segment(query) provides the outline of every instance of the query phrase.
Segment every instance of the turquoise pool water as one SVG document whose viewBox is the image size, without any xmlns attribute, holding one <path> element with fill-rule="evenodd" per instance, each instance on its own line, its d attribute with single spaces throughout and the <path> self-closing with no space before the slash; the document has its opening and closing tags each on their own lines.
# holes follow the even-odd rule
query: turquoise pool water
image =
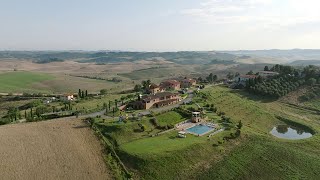
<svg viewBox="0 0 320 180">
<path fill-rule="evenodd" d="M 194 126 L 185 130 L 189 131 L 188 132 L 195 134 L 201 135 L 206 133 L 214 129 L 214 128 L 204 125 L 197 125 L 195 126 Z"/>
</svg>

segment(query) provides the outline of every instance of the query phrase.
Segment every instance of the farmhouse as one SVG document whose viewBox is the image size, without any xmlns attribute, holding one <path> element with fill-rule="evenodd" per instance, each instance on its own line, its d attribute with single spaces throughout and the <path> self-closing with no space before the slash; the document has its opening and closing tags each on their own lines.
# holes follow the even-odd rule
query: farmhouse
<svg viewBox="0 0 320 180">
<path fill-rule="evenodd" d="M 181 84 L 181 88 L 190 88 L 192 86 L 196 85 L 196 80 L 189 78 L 185 78 L 180 81 Z"/>
<path fill-rule="evenodd" d="M 276 75 L 280 75 L 279 74 L 278 72 L 268 71 L 259 71 L 258 74 L 262 77 L 266 78 L 267 77 L 271 77 Z"/>
<path fill-rule="evenodd" d="M 139 97 L 139 100 L 135 102 L 130 103 L 128 106 L 133 108 L 134 109 L 145 109 L 156 108 L 169 105 L 174 104 L 180 101 L 181 101 L 181 97 L 176 93 L 166 92 L 160 92 L 160 93 Z"/>
<path fill-rule="evenodd" d="M 65 94 L 61 96 L 60 99 L 62 101 L 71 101 L 75 99 L 73 94 Z"/>
<path fill-rule="evenodd" d="M 250 79 L 254 79 L 258 77 L 257 75 L 242 75 L 235 77 L 234 82 L 235 83 L 231 86 L 232 88 L 239 85 L 242 85 L 243 87 L 246 86 L 246 81 L 248 81 Z"/>
<path fill-rule="evenodd" d="M 160 87 L 167 90 L 179 90 L 181 87 L 181 83 L 179 81 L 175 80 L 166 80 L 168 81 L 164 81 L 160 83 Z"/>
<path fill-rule="evenodd" d="M 148 90 L 147 89 L 148 93 L 153 94 L 155 94 L 160 92 L 164 92 L 165 89 L 164 88 L 159 86 L 155 84 L 151 84 Z"/>
</svg>

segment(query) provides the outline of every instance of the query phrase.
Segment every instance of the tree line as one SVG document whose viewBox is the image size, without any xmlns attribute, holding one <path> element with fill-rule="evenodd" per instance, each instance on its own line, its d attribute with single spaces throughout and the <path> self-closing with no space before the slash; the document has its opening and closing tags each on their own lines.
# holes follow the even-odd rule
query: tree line
<svg viewBox="0 0 320 180">
<path fill-rule="evenodd" d="M 280 73 L 272 78 L 263 79 L 259 76 L 253 79 L 246 80 L 246 90 L 254 94 L 278 98 L 286 95 L 291 92 L 297 90 L 300 86 L 307 85 L 312 86 L 316 84 L 316 83 L 320 83 L 320 68 L 312 65 L 308 66 L 301 70 L 290 66 L 281 65 L 277 64 L 269 70 Z M 265 68 L 265 70 L 267 69 L 269 68 Z"/>
</svg>

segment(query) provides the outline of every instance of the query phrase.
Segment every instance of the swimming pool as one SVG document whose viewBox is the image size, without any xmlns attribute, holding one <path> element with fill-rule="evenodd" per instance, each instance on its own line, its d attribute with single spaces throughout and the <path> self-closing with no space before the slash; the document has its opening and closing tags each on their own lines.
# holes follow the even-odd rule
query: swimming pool
<svg viewBox="0 0 320 180">
<path fill-rule="evenodd" d="M 194 126 L 190 128 L 186 129 L 187 131 L 193 134 L 200 135 L 206 134 L 207 133 L 213 130 L 214 130 L 214 128 L 204 125 L 197 125 L 195 126 Z"/>
</svg>

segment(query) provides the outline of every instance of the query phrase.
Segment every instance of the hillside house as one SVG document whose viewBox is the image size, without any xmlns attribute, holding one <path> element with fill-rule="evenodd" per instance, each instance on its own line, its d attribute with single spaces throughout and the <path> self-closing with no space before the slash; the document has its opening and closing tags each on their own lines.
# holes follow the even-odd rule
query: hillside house
<svg viewBox="0 0 320 180">
<path fill-rule="evenodd" d="M 139 100 L 135 102 L 128 104 L 128 106 L 133 108 L 134 109 L 144 109 L 157 108 L 165 106 L 174 104 L 179 102 L 180 100 L 181 102 L 181 98 L 178 93 L 164 92 L 160 92 L 160 93 L 139 97 Z"/>
<path fill-rule="evenodd" d="M 185 78 L 181 80 L 180 83 L 181 88 L 189 88 L 196 85 L 196 80 L 189 78 Z"/>
<path fill-rule="evenodd" d="M 248 81 L 250 79 L 254 79 L 258 77 L 257 75 L 242 75 L 235 77 L 234 82 L 235 84 L 240 85 L 240 84 L 244 86 L 246 85 L 246 81 Z"/>
<path fill-rule="evenodd" d="M 73 94 L 65 94 L 61 96 L 60 99 L 62 101 L 71 101 L 75 99 Z"/>
<path fill-rule="evenodd" d="M 148 90 L 147 89 L 148 92 L 146 93 L 155 94 L 160 92 L 164 92 L 165 90 L 165 89 L 155 84 L 151 84 Z"/>
<path fill-rule="evenodd" d="M 181 87 L 181 83 L 179 81 L 175 80 L 166 80 L 168 81 L 164 81 L 160 83 L 160 87 L 167 90 L 179 90 Z"/>
</svg>

